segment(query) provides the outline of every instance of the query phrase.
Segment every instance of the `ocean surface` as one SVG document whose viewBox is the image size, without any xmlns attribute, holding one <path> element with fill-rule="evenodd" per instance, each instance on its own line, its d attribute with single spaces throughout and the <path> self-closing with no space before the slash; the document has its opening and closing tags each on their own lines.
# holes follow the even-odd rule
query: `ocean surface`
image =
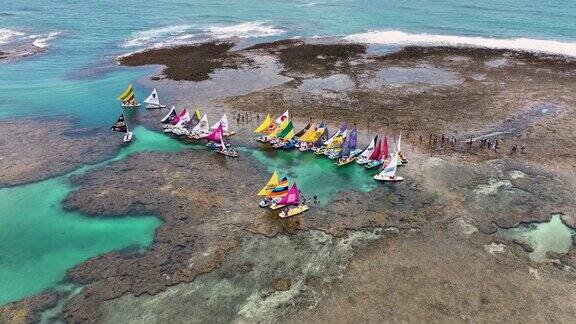
<svg viewBox="0 0 576 324">
<path fill-rule="evenodd" d="M 207 1 L 163 0 L 149 1 L 9 0 L 0 4 L 0 47 L 25 43 L 32 49 L 46 49 L 45 53 L 13 62 L 0 63 L 0 119 L 19 117 L 52 118 L 67 118 L 78 126 L 99 126 L 104 132 L 120 111 L 115 97 L 126 85 L 146 75 L 151 68 L 121 68 L 114 63 L 114 58 L 119 55 L 152 47 L 200 42 L 210 39 L 237 39 L 251 41 L 267 41 L 280 38 L 328 36 L 386 46 L 413 44 L 476 46 L 533 50 L 576 57 L 576 0 L 545 1 L 527 0 L 445 1 L 423 0 L 415 1 L 369 0 L 282 1 L 266 0 Z M 59 284 L 68 268 L 92 256 L 112 250 L 135 246 L 144 247 L 149 244 L 159 221 L 152 216 L 117 219 L 89 219 L 78 213 L 63 211 L 60 203 L 71 189 L 65 176 L 27 185 L 0 189 L 0 305 Z M 271 168 L 283 167 L 291 170 L 305 186 L 322 172 L 333 172 L 328 164 L 316 163 L 313 168 L 303 168 L 289 152 L 275 160 L 253 151 L 254 157 Z M 135 151 L 184 149 L 164 136 L 138 128 L 139 145 L 120 152 L 117 159 Z M 352 186 L 361 190 L 369 190 L 375 185 L 349 170 L 338 179 L 344 186 Z M 137 88 L 137 97 L 142 98 L 149 89 Z M 334 192 L 325 192 L 321 197 L 329 197 Z"/>
</svg>

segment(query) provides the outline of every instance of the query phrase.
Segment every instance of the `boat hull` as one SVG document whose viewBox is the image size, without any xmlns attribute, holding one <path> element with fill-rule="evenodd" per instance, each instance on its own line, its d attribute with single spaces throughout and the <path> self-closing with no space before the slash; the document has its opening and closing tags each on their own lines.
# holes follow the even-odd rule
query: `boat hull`
<svg viewBox="0 0 576 324">
<path fill-rule="evenodd" d="M 236 152 L 224 151 L 220 150 L 219 149 L 218 153 L 229 157 L 237 157 L 240 155 Z"/>
<path fill-rule="evenodd" d="M 347 165 L 355 161 L 357 159 L 354 157 L 350 157 L 344 160 L 338 160 L 335 164 L 338 166 L 342 166 Z"/>
<path fill-rule="evenodd" d="M 287 213 L 283 211 L 278 215 L 282 218 L 286 218 L 290 217 L 295 216 L 304 212 L 308 210 L 310 208 L 306 205 L 302 205 L 294 208 L 289 209 Z"/>
<path fill-rule="evenodd" d="M 154 105 L 148 104 L 146 107 L 146 109 L 159 109 L 166 108 L 166 105 Z"/>
<path fill-rule="evenodd" d="M 394 177 L 382 176 L 379 174 L 378 174 L 373 177 L 375 180 L 389 182 L 396 182 L 403 181 L 403 177 Z"/>
<path fill-rule="evenodd" d="M 131 141 L 133 137 L 133 132 L 128 132 L 124 135 L 123 140 L 126 143 Z"/>
<path fill-rule="evenodd" d="M 371 161 L 365 164 L 364 165 L 365 168 L 370 169 L 374 168 L 378 166 L 382 165 L 383 161 L 379 160 L 380 161 Z"/>
<path fill-rule="evenodd" d="M 121 104 L 121 107 L 126 108 L 137 108 L 141 106 L 140 104 Z"/>
</svg>

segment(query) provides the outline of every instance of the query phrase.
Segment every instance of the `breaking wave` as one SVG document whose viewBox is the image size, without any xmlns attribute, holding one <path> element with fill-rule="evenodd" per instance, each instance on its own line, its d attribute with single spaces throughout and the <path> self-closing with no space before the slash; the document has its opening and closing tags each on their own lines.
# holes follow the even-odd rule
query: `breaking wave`
<svg viewBox="0 0 576 324">
<path fill-rule="evenodd" d="M 122 45 L 124 47 L 141 47 L 150 46 L 164 41 L 168 41 L 172 39 L 177 39 L 182 36 L 186 36 L 187 31 L 193 27 L 189 25 L 176 25 L 174 26 L 168 26 L 144 31 L 133 33 L 132 37 L 125 41 Z"/>
<path fill-rule="evenodd" d="M 418 34 L 412 34 L 394 30 L 390 31 L 371 31 L 363 33 L 348 35 L 343 38 L 347 41 L 372 44 L 387 45 L 414 45 L 437 46 L 478 47 L 494 49 L 506 49 L 545 53 L 556 54 L 567 56 L 576 57 L 576 43 L 563 42 L 552 40 L 544 40 L 525 38 L 503 39 L 479 37 L 452 36 L 448 35 Z"/>
<path fill-rule="evenodd" d="M 218 39 L 225 38 L 231 38 L 235 37 L 242 38 L 248 38 L 265 37 L 276 36 L 284 33 L 284 30 L 278 28 L 274 26 L 266 24 L 263 22 L 247 22 L 229 26 L 215 26 L 209 27 L 203 30 L 211 36 Z"/>
<path fill-rule="evenodd" d="M 50 32 L 38 34 L 30 34 L 24 31 L 5 28 L 0 28 L 0 50 L 3 54 L 3 58 L 16 59 L 31 56 L 46 50 L 52 40 L 58 36 L 61 32 Z"/>
<path fill-rule="evenodd" d="M 282 34 L 285 31 L 272 25 L 257 21 L 255 22 L 249 22 L 226 26 L 222 25 L 216 25 L 200 28 L 196 28 L 191 25 L 181 25 L 167 26 L 134 33 L 129 39 L 125 40 L 121 46 L 127 48 L 152 48 L 173 46 L 191 44 L 212 39 L 247 38 L 251 38 L 275 36 Z"/>
<path fill-rule="evenodd" d="M 23 32 L 18 31 L 5 28 L 0 28 L 0 45 L 3 45 L 8 43 L 12 41 L 25 35 Z"/>
</svg>

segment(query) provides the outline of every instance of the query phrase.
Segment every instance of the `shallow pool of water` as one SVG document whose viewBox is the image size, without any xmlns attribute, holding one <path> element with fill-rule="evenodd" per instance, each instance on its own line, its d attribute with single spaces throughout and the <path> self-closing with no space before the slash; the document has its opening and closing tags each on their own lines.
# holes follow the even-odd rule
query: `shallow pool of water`
<svg viewBox="0 0 576 324">
<path fill-rule="evenodd" d="M 138 248 L 145 248 L 152 242 L 154 231 L 160 224 L 160 220 L 155 217 L 142 215 L 117 218 L 87 218 L 80 213 L 63 210 L 61 203 L 73 188 L 69 184 L 68 177 L 73 174 L 79 174 L 114 161 L 122 159 L 132 153 L 144 151 L 177 151 L 192 147 L 181 143 L 165 135 L 151 131 L 141 126 L 134 128 L 134 141 L 121 149 L 116 157 L 98 164 L 85 166 L 67 175 L 21 186 L 0 189 L 0 305 L 37 293 L 44 289 L 57 286 L 69 268 L 87 259 L 110 251 L 133 247 Z M 118 134 L 118 141 L 122 141 L 122 135 Z"/>
<path fill-rule="evenodd" d="M 572 237 L 576 232 L 563 223 L 559 214 L 554 214 L 548 222 L 527 224 L 522 224 L 515 228 L 505 229 L 499 229 L 498 235 L 511 240 L 518 240 L 531 246 L 535 250 L 529 254 L 530 258 L 535 261 L 542 261 L 546 260 L 546 252 L 551 251 L 561 253 L 567 253 L 572 247 Z"/>
<path fill-rule="evenodd" d="M 291 183 L 295 180 L 306 197 L 318 196 L 321 204 L 325 204 L 331 199 L 344 190 L 358 190 L 362 192 L 368 192 L 375 188 L 378 184 L 373 178 L 378 169 L 370 170 L 366 169 L 353 163 L 345 166 L 339 167 L 335 165 L 335 161 L 331 160 L 324 156 L 318 156 L 310 152 L 301 152 L 298 150 L 254 150 L 250 152 L 258 161 L 267 166 L 270 172 L 277 170 L 280 176 L 286 171 Z"/>
</svg>

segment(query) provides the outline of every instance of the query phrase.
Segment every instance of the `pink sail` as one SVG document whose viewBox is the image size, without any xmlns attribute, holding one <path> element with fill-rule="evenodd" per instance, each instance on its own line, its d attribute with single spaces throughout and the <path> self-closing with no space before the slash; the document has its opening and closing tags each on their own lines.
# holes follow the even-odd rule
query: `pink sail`
<svg viewBox="0 0 576 324">
<path fill-rule="evenodd" d="M 222 141 L 223 133 L 223 127 L 221 123 L 219 126 L 219 127 L 214 130 L 204 138 L 210 141 L 214 142 L 219 143 Z"/>
<path fill-rule="evenodd" d="M 188 111 L 185 109 L 181 111 L 177 116 L 170 120 L 170 123 L 174 125 L 178 124 L 183 117 L 188 114 Z"/>
<path fill-rule="evenodd" d="M 297 183 L 294 183 L 288 192 L 277 204 L 278 205 L 298 205 L 300 199 L 299 194 L 299 190 L 296 184 Z"/>
</svg>

